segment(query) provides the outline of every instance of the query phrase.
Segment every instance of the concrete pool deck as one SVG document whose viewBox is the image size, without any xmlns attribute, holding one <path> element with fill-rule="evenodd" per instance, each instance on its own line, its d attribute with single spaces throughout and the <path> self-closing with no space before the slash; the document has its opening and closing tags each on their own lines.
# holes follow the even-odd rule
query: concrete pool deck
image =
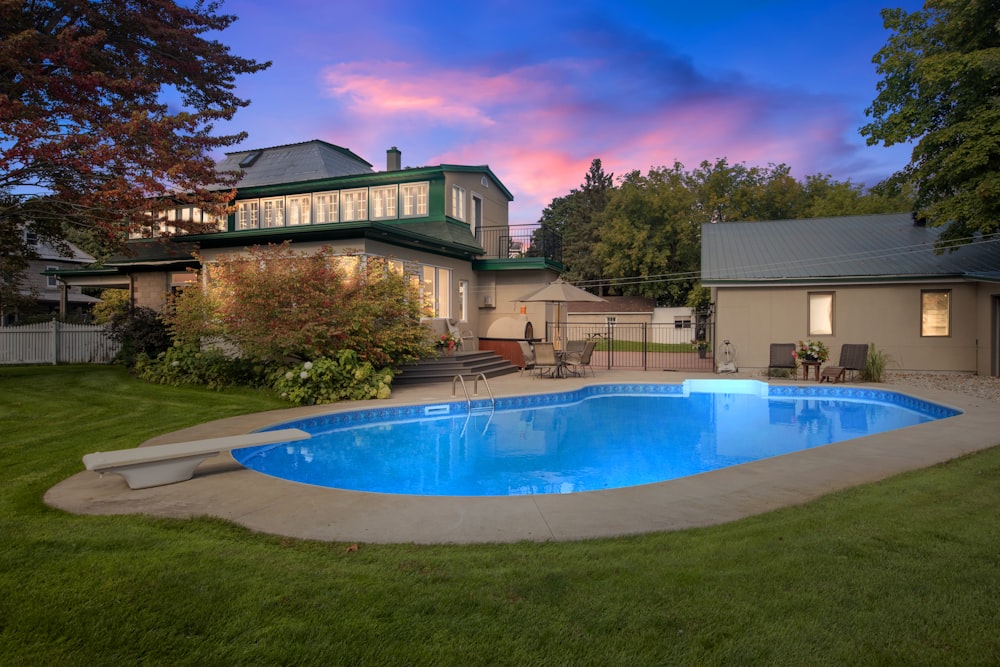
<svg viewBox="0 0 1000 667">
<path fill-rule="evenodd" d="M 359 492 L 317 487 L 272 478 L 241 467 L 226 451 L 200 465 L 191 481 L 131 491 L 121 476 L 83 471 L 52 487 L 45 495 L 46 504 L 77 514 L 139 514 L 178 518 L 209 516 L 227 519 L 256 531 L 289 537 L 330 541 L 382 543 L 469 543 L 572 540 L 674 530 L 719 524 L 780 508 L 805 503 L 828 493 L 929 466 L 1000 444 L 1000 402 L 948 391 L 893 385 L 855 385 L 898 392 L 962 410 L 957 417 L 789 454 L 675 480 L 627 488 L 569 494 L 502 497 L 422 497 Z M 348 403 L 272 411 L 224 419 L 163 435 L 142 444 L 157 444 L 245 433 L 270 425 L 307 416 L 386 405 L 437 403 L 453 400 L 451 383 L 394 389 L 392 398 L 378 403 Z M 496 397 L 567 391 L 594 383 L 679 383 L 688 378 L 720 379 L 760 377 L 649 371 L 598 371 L 596 378 L 537 379 L 515 374 L 489 380 Z M 806 385 L 811 383 L 772 379 L 772 384 Z"/>
</svg>

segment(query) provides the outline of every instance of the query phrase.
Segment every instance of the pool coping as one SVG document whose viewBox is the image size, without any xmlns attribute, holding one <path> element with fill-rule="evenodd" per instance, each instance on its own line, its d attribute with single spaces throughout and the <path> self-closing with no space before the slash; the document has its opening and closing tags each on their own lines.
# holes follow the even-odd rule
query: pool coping
<svg viewBox="0 0 1000 667">
<path fill-rule="evenodd" d="M 324 488 L 272 478 L 243 468 L 226 452 L 202 464 L 191 481 L 131 491 L 120 476 L 83 471 L 52 487 L 45 495 L 46 504 L 77 514 L 141 514 L 180 518 L 211 516 L 231 520 L 254 531 L 291 537 L 329 541 L 385 543 L 471 543 L 574 540 L 673 530 L 723 523 L 783 507 L 805 503 L 833 491 L 883 479 L 902 472 L 919 469 L 1000 444 L 1000 413 L 997 402 L 952 392 L 894 385 L 850 384 L 841 386 L 889 391 L 954 408 L 964 413 L 954 417 L 655 484 L 580 493 L 500 497 L 440 497 L 394 495 Z M 675 384 L 687 379 L 728 379 L 719 375 L 644 371 L 606 371 L 595 378 L 551 380 L 512 376 L 490 379 L 491 389 L 497 397 L 568 391 L 594 383 Z M 160 436 L 142 444 L 156 444 L 250 432 L 296 419 L 371 407 L 370 403 L 348 403 L 265 412 L 219 420 Z M 450 385 L 398 388 L 386 405 L 422 405 L 453 401 Z M 771 385 L 816 387 L 815 383 L 772 381 Z"/>
</svg>

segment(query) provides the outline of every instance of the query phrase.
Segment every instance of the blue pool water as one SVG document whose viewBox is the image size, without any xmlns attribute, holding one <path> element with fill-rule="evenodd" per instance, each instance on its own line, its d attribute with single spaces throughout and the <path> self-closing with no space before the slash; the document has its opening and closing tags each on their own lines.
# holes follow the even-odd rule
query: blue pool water
<svg viewBox="0 0 1000 667">
<path fill-rule="evenodd" d="M 752 380 L 690 380 L 681 385 L 599 384 L 570 392 L 498 399 L 492 411 L 489 400 L 473 400 L 471 413 L 465 401 L 433 405 L 367 409 L 290 422 L 273 428 L 298 427 L 313 434 L 311 440 L 235 450 L 233 455 L 243 466 L 272 476 L 308 484 L 361 491 L 417 495 L 482 496 L 569 493 L 654 483 L 957 415 L 955 410 L 892 392 L 831 386 L 772 386 Z"/>
</svg>

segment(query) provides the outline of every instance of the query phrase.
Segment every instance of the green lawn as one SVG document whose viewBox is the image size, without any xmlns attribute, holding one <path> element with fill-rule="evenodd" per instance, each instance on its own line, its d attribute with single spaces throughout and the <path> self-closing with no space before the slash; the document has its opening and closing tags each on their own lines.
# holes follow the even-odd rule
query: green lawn
<svg viewBox="0 0 1000 667">
<path fill-rule="evenodd" d="M 140 384 L 115 367 L 0 368 L 0 665 L 82 665 L 570 665 L 735 664 L 830 665 L 997 664 L 1000 660 L 1000 448 L 885 482 L 835 494 L 809 504 L 713 528 L 587 542 L 468 546 L 362 545 L 331 544 L 259 535 L 222 521 L 67 515 L 41 503 L 46 488 L 82 469 L 80 457 L 90 451 L 132 446 L 152 435 L 210 419 L 277 406 L 275 399 L 249 391 L 215 392 Z"/>
</svg>

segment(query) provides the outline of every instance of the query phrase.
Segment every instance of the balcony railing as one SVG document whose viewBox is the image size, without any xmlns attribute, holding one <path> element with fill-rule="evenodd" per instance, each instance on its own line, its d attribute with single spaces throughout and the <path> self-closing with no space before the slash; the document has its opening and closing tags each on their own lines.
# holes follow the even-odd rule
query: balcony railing
<svg viewBox="0 0 1000 667">
<path fill-rule="evenodd" d="M 485 227 L 477 230 L 477 239 L 485 250 L 483 259 L 516 259 L 528 257 L 541 257 L 562 263 L 562 237 L 558 233 L 532 225 L 514 225 L 509 226 Z"/>
</svg>

